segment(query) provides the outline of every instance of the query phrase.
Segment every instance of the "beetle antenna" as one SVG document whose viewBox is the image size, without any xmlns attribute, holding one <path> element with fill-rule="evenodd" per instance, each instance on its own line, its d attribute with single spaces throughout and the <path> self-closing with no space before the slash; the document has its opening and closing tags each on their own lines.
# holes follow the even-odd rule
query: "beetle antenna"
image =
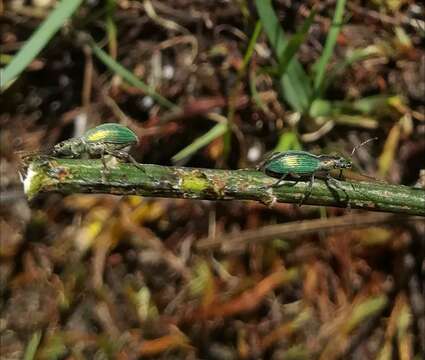
<svg viewBox="0 0 425 360">
<path fill-rule="evenodd" d="M 378 137 L 373 137 L 375 138 L 371 138 L 363 142 L 358 145 L 355 146 L 352 151 L 350 156 L 353 156 L 355 152 L 359 148 L 365 145 L 370 142 L 378 139 Z"/>
</svg>

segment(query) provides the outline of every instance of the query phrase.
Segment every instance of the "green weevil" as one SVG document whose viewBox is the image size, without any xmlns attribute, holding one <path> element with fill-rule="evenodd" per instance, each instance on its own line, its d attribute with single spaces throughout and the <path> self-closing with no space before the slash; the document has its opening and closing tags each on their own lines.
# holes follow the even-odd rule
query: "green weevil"
<svg viewBox="0 0 425 360">
<path fill-rule="evenodd" d="M 309 183 L 307 191 L 299 204 L 300 205 L 310 196 L 316 175 L 321 174 L 325 174 L 325 182 L 331 182 L 338 188 L 345 192 L 345 190 L 340 186 L 339 181 L 330 175 L 331 170 L 340 169 L 340 177 L 343 169 L 352 168 L 352 162 L 342 157 L 329 155 L 315 155 L 305 151 L 297 151 L 291 150 L 289 151 L 273 153 L 262 162 L 257 168 L 270 176 L 280 178 L 269 187 L 279 187 L 285 179 L 289 176 L 297 181 L 304 178 L 309 178 Z M 353 149 L 351 156 L 353 155 L 357 148 L 375 139 L 375 137 L 360 144 Z"/>
<path fill-rule="evenodd" d="M 56 144 L 51 152 L 53 156 L 69 158 L 80 158 L 86 155 L 90 157 L 100 156 L 106 170 L 107 169 L 104 155 L 111 155 L 117 158 L 129 161 L 142 170 L 144 170 L 134 159 L 129 153 L 131 147 L 140 141 L 134 132 L 125 126 L 115 123 L 105 123 L 89 130 L 80 137 L 68 139 Z"/>
</svg>

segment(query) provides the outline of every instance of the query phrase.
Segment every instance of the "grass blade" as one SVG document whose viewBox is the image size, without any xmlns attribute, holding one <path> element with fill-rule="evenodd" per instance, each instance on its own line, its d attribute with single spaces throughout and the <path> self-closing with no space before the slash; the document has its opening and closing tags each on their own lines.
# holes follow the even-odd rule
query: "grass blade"
<svg viewBox="0 0 425 360">
<path fill-rule="evenodd" d="M 307 18 L 304 22 L 300 29 L 291 38 L 285 47 L 283 52 L 279 57 L 279 64 L 278 71 L 280 76 L 283 76 L 286 71 L 288 65 L 304 41 L 313 22 L 316 12 L 315 10 L 312 10 Z"/>
<path fill-rule="evenodd" d="M 0 91 L 5 90 L 21 73 L 34 59 L 46 45 L 53 36 L 61 27 L 64 23 L 78 8 L 83 1 L 84 0 L 63 0 L 58 5 L 32 35 L 30 38 L 13 58 L 4 70 L 0 70 Z"/>
<path fill-rule="evenodd" d="M 108 39 L 109 53 L 112 58 L 115 59 L 117 58 L 118 49 L 117 42 L 117 29 L 114 21 L 113 16 L 115 10 L 116 4 L 115 0 L 108 0 L 106 4 L 106 27 Z"/>
<path fill-rule="evenodd" d="M 156 92 L 153 88 L 146 84 L 135 76 L 135 75 L 120 64 L 111 57 L 99 47 L 93 43 L 91 45 L 93 52 L 98 58 L 101 61 L 110 69 L 120 76 L 126 81 L 130 84 L 140 89 L 150 96 L 162 106 L 169 109 L 177 109 L 178 107 L 173 103 Z"/>
<path fill-rule="evenodd" d="M 396 96 L 386 95 L 378 94 L 380 95 L 374 95 L 362 98 L 352 101 L 331 101 L 318 98 L 313 101 L 310 108 L 310 116 L 314 117 L 325 116 L 334 116 L 356 114 L 380 116 L 381 118 L 387 115 L 389 116 L 394 112 L 394 108 L 391 106 L 391 102 L 400 101 L 400 98 Z"/>
<path fill-rule="evenodd" d="M 292 131 L 287 131 L 289 132 L 285 132 L 280 135 L 278 143 L 274 150 L 274 151 L 279 152 L 281 152 L 289 150 L 301 150 L 302 148 L 297 135 L 296 133 Z"/>
<path fill-rule="evenodd" d="M 310 80 L 301 65 L 296 58 L 292 58 L 288 65 L 285 73 L 280 80 L 283 96 L 287 102 L 291 105 L 294 110 L 301 112 L 306 112 L 309 108 L 312 91 Z M 281 55 L 288 43 L 285 38 L 285 34 L 280 26 L 278 19 L 271 4 L 271 0 L 256 0 L 255 3 L 264 28 L 270 42 L 277 56 Z"/>
<path fill-rule="evenodd" d="M 173 156 L 172 160 L 174 163 L 178 162 L 191 155 L 197 151 L 201 148 L 207 145 L 212 141 L 217 138 L 225 134 L 228 128 L 228 124 L 226 122 L 222 122 L 217 124 L 211 129 L 206 133 L 199 137 L 189 145 Z"/>
<path fill-rule="evenodd" d="M 33 360 L 35 357 L 41 338 L 42 333 L 38 331 L 33 334 L 26 348 L 23 359 L 26 360 Z"/>
<path fill-rule="evenodd" d="M 315 78 L 314 84 L 315 94 L 315 98 L 322 96 L 323 90 L 323 85 L 325 78 L 326 68 L 329 61 L 333 53 L 336 42 L 341 29 L 346 0 L 338 0 L 336 6 L 334 17 L 332 21 L 332 25 L 330 29 L 328 34 L 323 52 L 317 64 L 316 68 L 317 72 Z"/>
<path fill-rule="evenodd" d="M 254 52 L 257 41 L 262 29 L 262 25 L 260 21 L 257 21 L 253 33 L 251 37 L 246 51 L 244 55 L 242 66 L 239 71 L 240 75 L 244 73 L 246 67 L 251 59 Z"/>
</svg>

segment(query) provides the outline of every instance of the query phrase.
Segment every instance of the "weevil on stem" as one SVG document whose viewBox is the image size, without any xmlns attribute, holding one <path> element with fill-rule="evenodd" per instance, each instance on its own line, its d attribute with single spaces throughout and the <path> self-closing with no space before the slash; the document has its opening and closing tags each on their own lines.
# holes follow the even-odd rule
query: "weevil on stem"
<svg viewBox="0 0 425 360">
<path fill-rule="evenodd" d="M 264 172 L 268 175 L 274 177 L 279 178 L 276 182 L 268 187 L 279 187 L 288 176 L 298 181 L 304 178 L 309 178 L 309 183 L 307 191 L 304 195 L 299 204 L 300 207 L 304 201 L 306 201 L 311 194 L 313 185 L 315 180 L 315 176 L 321 173 L 325 175 L 325 181 L 330 184 L 331 182 L 337 188 L 345 192 L 339 181 L 331 176 L 331 170 L 340 169 L 340 178 L 343 169 L 352 168 L 352 162 L 342 157 L 329 155 L 315 155 L 305 151 L 292 151 L 278 152 L 273 153 L 260 164 L 256 169 Z M 352 156 L 358 148 L 377 138 L 373 138 L 367 140 L 353 148 L 351 155 Z"/>
<path fill-rule="evenodd" d="M 145 171 L 135 160 L 129 153 L 130 148 L 140 141 L 134 132 L 128 128 L 122 125 L 114 123 L 106 123 L 89 130 L 80 137 L 68 139 L 56 144 L 51 152 L 53 156 L 69 158 L 80 158 L 87 154 L 89 157 L 100 156 L 106 171 L 108 170 L 104 156 L 111 155 L 117 158 L 131 162 L 140 170 Z"/>
</svg>

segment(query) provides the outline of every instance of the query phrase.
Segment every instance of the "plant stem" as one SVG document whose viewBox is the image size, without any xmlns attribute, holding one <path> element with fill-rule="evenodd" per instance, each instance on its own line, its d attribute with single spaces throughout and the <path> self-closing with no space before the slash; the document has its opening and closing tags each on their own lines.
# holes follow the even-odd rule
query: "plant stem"
<svg viewBox="0 0 425 360">
<path fill-rule="evenodd" d="M 308 181 L 286 181 L 277 188 L 269 187 L 277 181 L 259 171 L 249 169 L 235 170 L 219 170 L 198 168 L 172 167 L 140 164 L 144 172 L 132 164 L 118 162 L 112 165 L 108 164 L 108 171 L 105 171 L 101 160 L 62 159 L 38 155 L 27 161 L 27 168 L 24 184 L 25 193 L 29 199 L 46 192 L 59 192 L 64 194 L 77 193 L 106 193 L 118 195 L 139 195 L 153 197 L 165 197 L 212 200 L 255 200 L 271 206 L 276 202 L 299 203 L 308 188 Z M 303 204 L 353 208 L 425 216 L 425 190 L 423 189 L 377 182 L 368 182 L 340 181 L 338 188 L 321 180 L 315 180 L 311 195 Z"/>
</svg>

